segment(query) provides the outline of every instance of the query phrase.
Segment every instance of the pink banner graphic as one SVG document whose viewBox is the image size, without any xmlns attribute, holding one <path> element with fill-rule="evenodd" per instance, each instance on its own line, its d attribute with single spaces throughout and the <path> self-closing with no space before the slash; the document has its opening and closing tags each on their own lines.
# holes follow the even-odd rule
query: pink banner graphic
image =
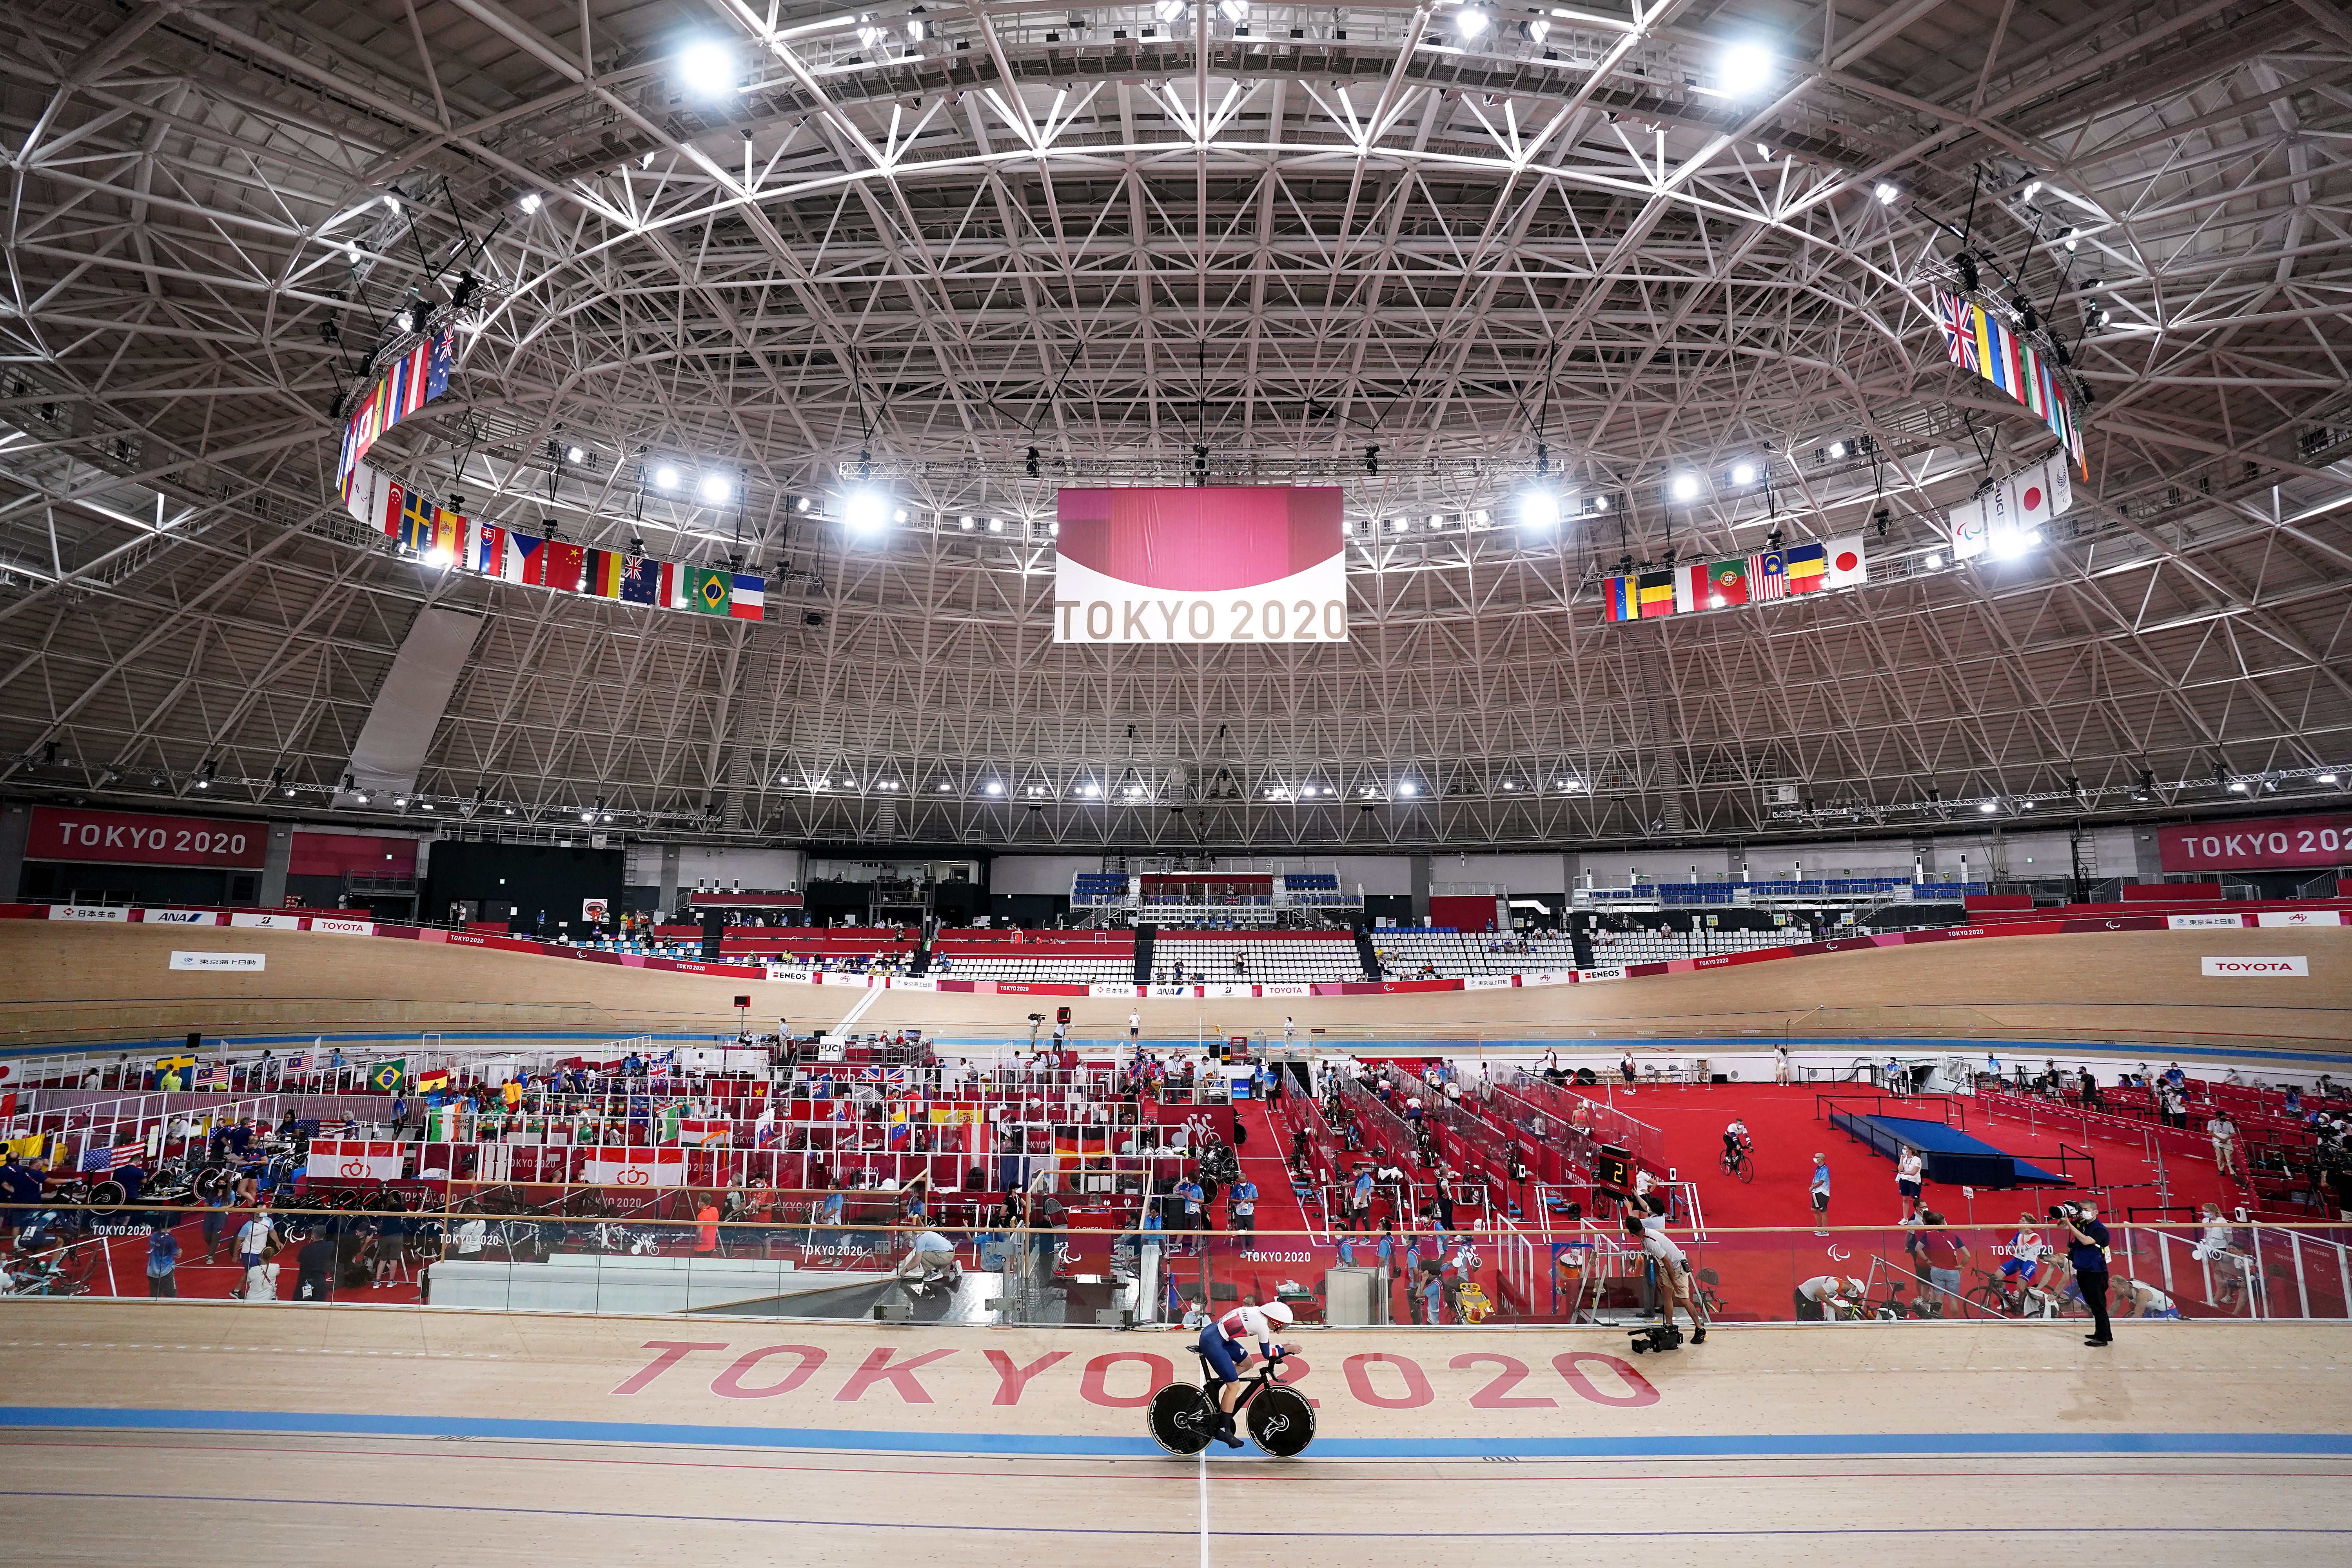
<svg viewBox="0 0 2352 1568">
<path fill-rule="evenodd" d="M 1075 643 L 1346 641 L 1348 636 L 1342 499 L 1339 488 L 1203 487 L 1061 490 L 1057 496 L 1057 547 L 1055 641 Z"/>
</svg>

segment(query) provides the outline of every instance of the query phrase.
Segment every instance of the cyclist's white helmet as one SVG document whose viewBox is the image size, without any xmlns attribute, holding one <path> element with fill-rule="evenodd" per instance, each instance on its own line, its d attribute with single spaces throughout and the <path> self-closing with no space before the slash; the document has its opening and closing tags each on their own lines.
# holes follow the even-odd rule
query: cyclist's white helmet
<svg viewBox="0 0 2352 1568">
<path fill-rule="evenodd" d="M 1259 1310 L 1271 1324 L 1277 1327 L 1290 1325 L 1294 1320 L 1293 1310 L 1286 1304 L 1277 1300 L 1263 1304 Z"/>
</svg>

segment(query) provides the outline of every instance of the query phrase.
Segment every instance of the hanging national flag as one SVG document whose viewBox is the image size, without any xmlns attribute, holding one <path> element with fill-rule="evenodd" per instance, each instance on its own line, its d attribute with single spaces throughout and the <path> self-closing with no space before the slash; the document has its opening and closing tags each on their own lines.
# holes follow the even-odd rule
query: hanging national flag
<svg viewBox="0 0 2352 1568">
<path fill-rule="evenodd" d="M 1635 597 L 1633 579 L 1628 575 L 1612 574 L 1603 577 L 1601 584 L 1604 618 L 1608 622 L 1620 622 L 1638 619 L 1638 602 Z"/>
<path fill-rule="evenodd" d="M 1828 542 L 1826 586 L 1832 589 L 1861 585 L 1867 581 L 1866 552 L 1863 535 L 1856 535 Z"/>
<path fill-rule="evenodd" d="M 1638 574 L 1636 580 L 1636 594 L 1642 619 L 1659 618 L 1675 613 L 1675 591 L 1673 573 L 1666 570 Z"/>
<path fill-rule="evenodd" d="M 496 577 L 504 576 L 508 534 L 504 528 L 497 525 L 482 524 L 478 527 L 472 561 L 472 569 L 481 574 Z"/>
<path fill-rule="evenodd" d="M 661 604 L 660 588 L 665 563 L 643 556 L 625 563 L 619 595 L 624 602 L 647 605 Z"/>
<path fill-rule="evenodd" d="M 1806 594 L 1823 588 L 1827 569 L 1827 552 L 1822 544 L 1810 543 L 1789 548 L 1783 552 L 1788 592 L 1791 594 Z"/>
<path fill-rule="evenodd" d="M 732 574 L 732 592 L 729 613 L 734 618 L 754 621 L 763 621 L 764 576 L 758 574 Z"/>
<path fill-rule="evenodd" d="M 114 1168 L 118 1151 L 113 1148 L 92 1145 L 83 1151 L 78 1163 L 78 1170 L 85 1173 L 108 1172 Z"/>
<path fill-rule="evenodd" d="M 1748 602 L 1748 563 L 1743 557 L 1714 562 L 1707 568 L 1707 589 L 1704 602 L 1709 609 L 1742 605 Z"/>
<path fill-rule="evenodd" d="M 682 570 L 688 577 L 689 602 L 693 609 L 708 615 L 725 616 L 729 614 L 731 593 L 731 574 L 722 569 L 697 567 L 687 567 Z"/>
<path fill-rule="evenodd" d="M 1679 565 L 1674 568 L 1676 613 L 1691 613 L 1709 607 L 1707 601 L 1708 567 L 1703 562 Z"/>
<path fill-rule="evenodd" d="M 389 365 L 383 374 L 362 395 L 347 421 L 337 469 L 337 490 L 348 500 L 361 462 L 376 440 L 398 422 L 446 391 L 454 354 L 454 332 L 445 331 L 437 337 L 424 339 Z"/>
<path fill-rule="evenodd" d="M 446 1068 L 420 1069 L 415 1086 L 419 1092 L 429 1092 L 446 1088 L 451 1077 Z"/>
<path fill-rule="evenodd" d="M 1948 360 L 2001 388 L 2038 416 L 2058 437 L 2079 471 L 2087 475 L 2081 434 L 2064 384 L 2053 367 L 2011 328 L 1977 303 L 1937 290 L 1936 297 L 1937 321 L 1945 337 Z"/>
<path fill-rule="evenodd" d="M 406 1076 L 405 1058 L 383 1060 L 372 1065 L 367 1070 L 365 1081 L 380 1092 L 388 1093 L 396 1092 Z"/>
<path fill-rule="evenodd" d="M 1750 598 L 1758 602 L 1782 599 L 1788 593 L 1787 566 L 1783 552 L 1769 551 L 1749 557 L 1747 574 Z"/>
<path fill-rule="evenodd" d="M 560 592 L 577 593 L 581 591 L 585 562 L 585 552 L 583 546 L 549 541 L 543 548 L 546 563 L 544 569 L 544 585 Z"/>
<path fill-rule="evenodd" d="M 601 549 L 590 549 L 586 554 L 586 570 L 583 592 L 592 596 L 617 600 L 621 595 L 624 570 L 624 558 L 620 553 Z"/>
<path fill-rule="evenodd" d="M 656 602 L 662 607 L 672 609 L 688 608 L 686 599 L 688 589 L 687 570 L 675 563 L 664 562 L 660 566 Z"/>
<path fill-rule="evenodd" d="M 542 584 L 545 562 L 544 542 L 542 539 L 509 530 L 507 534 L 501 569 L 498 574 L 505 581 L 531 584 Z"/>
<path fill-rule="evenodd" d="M 2042 529 L 2071 510 L 2071 475 L 2063 451 L 1986 488 L 1976 499 L 1954 508 L 1949 515 L 1956 559 L 1968 560 L 1991 550 L 2002 553 L 2014 542 L 2028 542 Z"/>
<path fill-rule="evenodd" d="M 369 465 L 362 464 L 345 479 L 342 492 L 347 510 L 361 525 L 375 531 L 390 531 L 389 523 L 393 504 L 392 497 L 397 487 L 388 476 Z"/>
</svg>

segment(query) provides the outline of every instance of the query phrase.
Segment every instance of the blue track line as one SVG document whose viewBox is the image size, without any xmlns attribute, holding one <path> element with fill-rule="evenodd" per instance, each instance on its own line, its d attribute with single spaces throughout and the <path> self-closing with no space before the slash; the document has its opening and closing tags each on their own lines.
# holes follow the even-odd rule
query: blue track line
<svg viewBox="0 0 2352 1568">
<path fill-rule="evenodd" d="M 93 1407 L 0 1406 L 0 1426 L 43 1429 L 261 1432 L 370 1437 L 429 1438 L 452 1437 L 751 1448 L 990 1455 L 1077 1455 L 1093 1458 L 1160 1458 L 1162 1451 L 1146 1436 L 1097 1436 L 775 1427 L 299 1412 Z M 2059 1455 L 2215 1455 L 2327 1458 L 2352 1457 L 2352 1435 L 2312 1433 L 2021 1433 L 1762 1435 L 1530 1438 L 1324 1438 L 1314 1447 L 1318 1458 L 1643 1458 Z"/>
</svg>

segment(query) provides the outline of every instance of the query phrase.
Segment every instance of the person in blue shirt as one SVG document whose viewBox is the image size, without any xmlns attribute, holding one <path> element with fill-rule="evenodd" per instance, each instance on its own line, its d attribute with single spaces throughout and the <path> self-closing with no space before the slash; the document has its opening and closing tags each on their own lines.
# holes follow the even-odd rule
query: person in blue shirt
<svg viewBox="0 0 2352 1568">
<path fill-rule="evenodd" d="M 1816 1152 L 1811 1184 L 1811 1199 L 1816 1220 L 1816 1236 L 1827 1235 L 1827 1215 L 1831 1193 L 1831 1173 L 1823 1154 Z"/>
<path fill-rule="evenodd" d="M 1254 1238 L 1243 1245 L 1247 1251 L 1254 1244 L 1255 1202 L 1258 1196 L 1258 1187 L 1244 1174 L 1227 1187 L 1227 1212 L 1230 1228 L 1237 1234 Z"/>
<path fill-rule="evenodd" d="M 2098 1220 L 2096 1203 L 2085 1199 L 2072 1205 L 2072 1214 L 2062 1208 L 2059 1216 L 2070 1233 L 2068 1250 L 2076 1287 L 2094 1318 L 2094 1332 L 2084 1341 L 2087 1345 L 2105 1346 L 2113 1342 L 2108 1306 L 2110 1278 L 2109 1230 Z"/>
<path fill-rule="evenodd" d="M 1415 1321 L 1437 1327 L 1443 1322 L 1443 1305 L 1444 1298 L 1444 1283 L 1437 1263 L 1433 1261 L 1424 1265 L 1419 1287 L 1422 1310 Z"/>
<path fill-rule="evenodd" d="M 1377 1246 L 1376 1252 L 1380 1266 L 1384 1271 L 1391 1268 L 1395 1241 L 1392 1221 L 1384 1221 L 1382 1232 Z"/>
<path fill-rule="evenodd" d="M 1203 1193 L 1196 1179 L 1189 1173 L 1175 1186 L 1173 1194 L 1182 1202 L 1184 1223 L 1181 1228 L 1188 1231 L 1206 1229 L 1206 1220 L 1203 1211 Z"/>
<path fill-rule="evenodd" d="M 151 1299 L 177 1298 L 176 1268 L 180 1253 L 180 1246 L 169 1225 L 158 1224 L 150 1232 L 146 1271 Z"/>
</svg>

